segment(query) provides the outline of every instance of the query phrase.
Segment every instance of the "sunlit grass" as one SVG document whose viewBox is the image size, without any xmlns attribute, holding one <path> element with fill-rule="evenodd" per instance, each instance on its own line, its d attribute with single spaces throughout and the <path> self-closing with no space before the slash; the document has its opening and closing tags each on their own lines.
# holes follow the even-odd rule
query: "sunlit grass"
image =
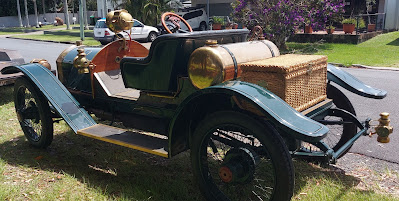
<svg viewBox="0 0 399 201">
<path fill-rule="evenodd" d="M 47 41 L 64 42 L 71 42 L 73 43 L 78 40 L 82 40 L 81 39 L 79 36 L 63 35 L 46 34 L 42 34 L 40 35 L 16 35 L 12 38 L 20 38 L 31 39 Z M 93 46 L 97 46 L 101 45 L 99 41 L 96 40 L 92 37 L 85 37 L 85 39 L 83 42 L 84 45 Z"/>
<path fill-rule="evenodd" d="M 351 44 L 318 43 L 288 43 L 289 51 L 297 53 L 303 53 L 324 55 L 328 55 L 328 62 L 339 63 L 348 66 L 355 64 L 359 64 L 371 66 L 399 67 L 399 32 L 390 32 L 392 33 L 381 34 L 367 41 L 357 45 Z"/>
</svg>

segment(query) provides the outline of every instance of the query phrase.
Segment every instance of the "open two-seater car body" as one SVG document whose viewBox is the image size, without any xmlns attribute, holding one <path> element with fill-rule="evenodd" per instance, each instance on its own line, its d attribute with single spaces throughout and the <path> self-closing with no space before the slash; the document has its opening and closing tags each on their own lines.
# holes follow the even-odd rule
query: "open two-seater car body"
<svg viewBox="0 0 399 201">
<path fill-rule="evenodd" d="M 291 157 L 303 158 L 326 164 L 333 163 L 346 152 L 360 136 L 368 134 L 369 120 L 361 121 L 356 118 L 356 114 L 349 100 L 336 86 L 338 85 L 361 96 L 380 99 L 386 97 L 386 92 L 366 85 L 344 71 L 332 65 L 327 66 L 327 98 L 299 112 L 269 90 L 258 85 L 240 80 L 240 59 L 253 60 L 252 56 L 244 56 L 264 52 L 260 59 L 279 56 L 278 48 L 268 40 L 246 41 L 249 32 L 246 28 L 237 30 L 208 31 L 162 35 L 153 42 L 149 50 L 135 41 L 116 40 L 104 47 L 88 47 L 80 45 L 74 45 L 62 52 L 57 61 L 58 78 L 42 65 L 35 63 L 13 66 L 3 69 L 3 73 L 23 72 L 24 76 L 18 79 L 15 85 L 15 106 L 22 129 L 29 142 L 36 147 L 45 147 L 50 145 L 53 137 L 53 123 L 61 118 L 68 124 L 75 133 L 168 158 L 172 157 L 186 150 L 190 150 L 194 174 L 202 192 L 207 200 L 289 200 L 293 194 L 294 174 Z M 98 123 L 92 119 L 91 114 L 106 120 L 122 122 L 124 126 L 146 132 L 131 131 Z M 382 133 L 389 134 L 391 128 L 387 124 L 379 127 Z M 210 45 L 219 49 L 211 49 L 198 56 L 197 52 Z M 224 71 L 217 67 L 230 63 L 231 71 Z"/>
</svg>

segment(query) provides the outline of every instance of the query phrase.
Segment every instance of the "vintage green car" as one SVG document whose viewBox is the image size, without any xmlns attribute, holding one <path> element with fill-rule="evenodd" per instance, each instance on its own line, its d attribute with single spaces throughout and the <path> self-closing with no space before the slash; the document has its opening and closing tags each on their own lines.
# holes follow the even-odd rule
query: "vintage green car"
<svg viewBox="0 0 399 201">
<path fill-rule="evenodd" d="M 264 86 L 240 80 L 242 64 L 249 61 L 277 57 L 280 53 L 274 44 L 267 40 L 247 41 L 248 29 L 229 30 L 166 34 L 159 37 L 152 43 L 149 50 L 135 41 L 118 40 L 103 47 L 88 47 L 77 44 L 63 51 L 57 60 L 58 79 L 46 68 L 36 62 L 2 69 L 2 74 L 20 72 L 25 75 L 15 82 L 15 106 L 19 121 L 26 138 L 34 146 L 40 148 L 49 146 L 53 138 L 53 123 L 61 118 L 78 134 L 168 158 L 172 157 L 186 150 L 190 150 L 193 170 L 201 191 L 207 200 L 290 200 L 293 194 L 294 180 L 293 157 L 329 164 L 345 154 L 360 136 L 368 135 L 369 119 L 362 121 L 358 120 L 354 109 L 347 97 L 336 87 L 338 85 L 352 92 L 365 97 L 380 99 L 386 97 L 386 92 L 366 85 L 347 73 L 334 66 L 326 64 L 321 84 L 326 86 L 326 97 L 312 105 L 299 111 L 295 109 Z M 378 128 L 379 141 L 386 142 L 391 131 L 387 114 L 382 114 Z M 114 122 L 121 122 L 127 127 L 147 132 L 135 132 L 95 122 L 90 114 Z M 310 68 L 305 71 L 306 76 L 315 75 Z M 295 93 L 302 93 L 299 87 Z M 120 17 L 123 13 L 114 12 Z"/>
</svg>

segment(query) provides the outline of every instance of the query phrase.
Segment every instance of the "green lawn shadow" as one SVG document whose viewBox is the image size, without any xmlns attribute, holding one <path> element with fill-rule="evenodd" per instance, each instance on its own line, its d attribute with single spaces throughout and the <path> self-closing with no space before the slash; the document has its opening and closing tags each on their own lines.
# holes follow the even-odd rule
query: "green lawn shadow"
<svg viewBox="0 0 399 201">
<path fill-rule="evenodd" d="M 0 86 L 0 106 L 3 105 L 7 104 L 13 101 L 13 85 L 8 85 L 6 86 Z"/>
<path fill-rule="evenodd" d="M 0 158 L 10 165 L 27 167 L 52 172 L 58 172 L 70 175 L 94 189 L 100 189 L 109 199 L 144 200 L 151 196 L 151 200 L 204 200 L 192 175 L 189 152 L 185 152 L 171 159 L 166 159 L 127 148 L 73 134 L 72 130 L 55 135 L 53 142 L 47 149 L 38 149 L 30 146 L 23 135 L 0 144 Z M 301 161 L 294 161 L 296 172 L 296 181 L 294 197 L 301 193 L 301 189 L 306 186 L 309 179 L 327 178 L 341 183 L 345 186 L 335 200 L 340 200 L 341 196 L 359 183 L 361 179 L 351 176 L 345 175 L 343 171 L 333 167 L 324 168 Z M 41 159 L 37 160 L 38 155 Z"/>
<path fill-rule="evenodd" d="M 388 45 L 395 46 L 399 46 L 399 38 L 397 38 L 397 39 L 392 41 L 386 44 Z"/>
<path fill-rule="evenodd" d="M 53 142 L 47 149 L 38 149 L 33 147 L 26 141 L 24 136 L 20 136 L 14 139 L 7 141 L 0 145 L 0 158 L 10 165 L 15 166 L 22 166 L 52 172 L 57 172 L 70 175 L 76 178 L 81 182 L 86 184 L 89 188 L 98 189 L 111 200 L 115 199 L 130 200 L 146 200 L 150 198 L 153 200 L 202 200 L 204 199 L 200 193 L 194 180 L 191 171 L 189 153 L 185 152 L 171 159 L 167 159 L 127 148 L 77 135 L 71 131 L 55 135 Z M 39 156 L 40 160 L 36 160 Z"/>
</svg>

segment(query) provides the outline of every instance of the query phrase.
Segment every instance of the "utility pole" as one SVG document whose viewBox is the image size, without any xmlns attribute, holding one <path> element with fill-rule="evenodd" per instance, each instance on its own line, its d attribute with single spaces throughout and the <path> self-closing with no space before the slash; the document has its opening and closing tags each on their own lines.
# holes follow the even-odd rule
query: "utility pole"
<svg viewBox="0 0 399 201">
<path fill-rule="evenodd" d="M 69 14 L 68 9 L 68 0 L 64 0 L 64 16 L 66 21 L 67 29 L 68 31 L 70 28 Z"/>
<path fill-rule="evenodd" d="M 79 15 L 80 31 L 80 36 L 82 41 L 84 41 L 85 40 L 84 31 L 83 13 L 83 3 L 82 1 L 84 0 L 79 0 Z"/>
<path fill-rule="evenodd" d="M 18 16 L 20 27 L 23 27 L 21 15 L 20 6 L 19 0 L 17 0 L 17 6 Z"/>
<path fill-rule="evenodd" d="M 38 14 L 36 0 L 32 0 L 34 4 L 35 19 L 36 21 L 36 27 L 39 27 Z"/>
<path fill-rule="evenodd" d="M 83 28 L 86 30 L 90 29 L 88 28 L 87 15 L 87 5 L 86 0 L 82 0 L 83 6 L 83 18 L 85 19 L 83 19 L 85 27 Z"/>
<path fill-rule="evenodd" d="M 24 0 L 25 14 L 26 19 L 27 23 L 27 27 L 30 27 L 29 20 L 28 12 L 27 5 L 27 0 Z"/>
<path fill-rule="evenodd" d="M 104 11 L 103 12 L 103 17 L 106 18 L 107 12 L 108 14 L 107 7 L 107 0 L 104 0 L 103 2 L 104 6 L 103 4 Z"/>
</svg>

